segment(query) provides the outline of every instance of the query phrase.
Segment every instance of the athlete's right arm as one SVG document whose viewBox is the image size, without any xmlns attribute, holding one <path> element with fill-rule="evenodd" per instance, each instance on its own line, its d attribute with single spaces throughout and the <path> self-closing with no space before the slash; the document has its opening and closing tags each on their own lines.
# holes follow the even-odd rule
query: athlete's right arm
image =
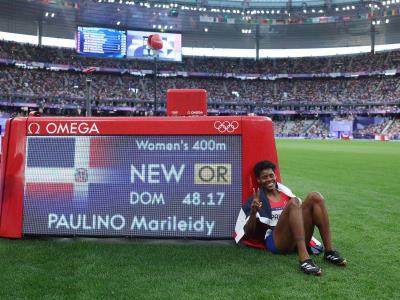
<svg viewBox="0 0 400 300">
<path fill-rule="evenodd" d="M 245 234 L 248 236 L 255 234 L 257 225 L 257 217 L 256 217 L 258 210 L 262 207 L 262 203 L 260 199 L 260 190 L 255 191 L 255 189 L 253 189 L 253 202 L 252 200 L 250 215 L 248 220 L 244 227 Z"/>
</svg>

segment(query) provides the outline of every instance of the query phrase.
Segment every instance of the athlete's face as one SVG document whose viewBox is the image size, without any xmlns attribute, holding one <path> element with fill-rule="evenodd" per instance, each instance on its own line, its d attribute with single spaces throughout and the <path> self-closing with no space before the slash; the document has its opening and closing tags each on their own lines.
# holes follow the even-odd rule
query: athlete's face
<svg viewBox="0 0 400 300">
<path fill-rule="evenodd" d="M 276 189 L 276 176 L 273 170 L 271 169 L 263 169 L 261 173 L 259 178 L 257 180 L 260 186 L 268 190 L 268 191 L 272 191 Z"/>
</svg>

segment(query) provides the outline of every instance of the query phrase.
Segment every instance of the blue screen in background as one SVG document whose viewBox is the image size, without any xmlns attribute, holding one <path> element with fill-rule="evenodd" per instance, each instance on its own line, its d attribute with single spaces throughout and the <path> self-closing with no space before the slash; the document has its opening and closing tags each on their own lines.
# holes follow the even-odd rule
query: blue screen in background
<svg viewBox="0 0 400 300">
<path fill-rule="evenodd" d="M 23 234 L 106 236 L 192 237 L 199 238 L 231 238 L 235 225 L 237 214 L 241 206 L 241 136 L 104 136 L 98 137 L 80 136 L 78 137 L 28 137 L 27 146 L 27 160 L 25 169 L 24 222 Z"/>
<path fill-rule="evenodd" d="M 124 58 L 126 55 L 126 32 L 121 30 L 109 29 L 105 28 L 87 27 L 78 27 L 77 31 L 76 42 L 76 49 L 77 53 L 85 55 L 103 57 Z"/>
</svg>

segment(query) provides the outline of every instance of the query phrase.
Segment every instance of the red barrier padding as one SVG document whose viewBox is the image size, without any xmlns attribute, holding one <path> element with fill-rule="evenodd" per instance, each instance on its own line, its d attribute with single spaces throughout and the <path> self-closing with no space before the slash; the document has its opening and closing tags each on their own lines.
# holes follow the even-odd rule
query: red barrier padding
<svg viewBox="0 0 400 300">
<path fill-rule="evenodd" d="M 258 161 L 267 159 L 272 161 L 278 165 L 272 122 L 269 118 L 261 117 L 239 117 L 235 116 L 217 117 L 198 117 L 194 118 L 180 117 L 115 118 L 97 117 L 84 118 L 80 117 L 45 117 L 31 116 L 27 118 L 17 118 L 7 121 L 1 160 L 1 175 L 0 186 L 1 190 L 0 207 L 0 237 L 21 238 L 23 235 L 23 216 L 29 216 L 31 212 L 27 209 L 23 210 L 24 197 L 41 198 L 42 191 L 39 187 L 47 185 L 52 189 L 44 196 L 51 197 L 60 187 L 55 184 L 49 184 L 46 180 L 33 186 L 26 181 L 26 170 L 37 167 L 26 163 L 28 158 L 26 152 L 28 138 L 45 138 L 54 144 L 59 139 L 65 141 L 62 137 L 72 137 L 87 136 L 94 140 L 89 152 L 92 157 L 88 161 L 88 167 L 107 168 L 110 164 L 101 162 L 100 157 L 109 157 L 108 150 L 100 154 L 102 148 L 110 145 L 98 138 L 102 136 L 109 141 L 122 136 L 148 137 L 177 136 L 204 139 L 209 135 L 213 137 L 224 136 L 240 136 L 241 149 L 229 149 L 235 153 L 241 154 L 241 186 L 241 198 L 235 199 L 230 199 L 231 203 L 237 203 L 233 213 L 236 217 L 241 204 L 251 195 L 253 187 L 257 187 L 253 172 L 253 167 Z M 88 174 L 85 169 L 77 168 L 74 172 L 74 184 L 84 184 Z M 54 162 L 58 163 L 58 156 L 62 164 L 66 151 L 60 154 L 49 152 Z M 218 163 L 226 161 L 222 152 L 209 163 Z M 179 162 L 180 157 L 175 157 L 178 153 L 171 152 L 171 158 Z M 191 209 L 196 209 L 193 205 L 193 199 L 188 199 Z M 206 208 L 206 212 L 212 212 L 214 208 L 199 205 Z M 231 209 L 222 205 L 216 209 Z M 152 180 L 157 179 L 153 169 Z M 65 192 L 65 203 L 68 203 L 68 196 Z M 61 178 L 63 174 L 51 173 Z M 180 226 L 189 226 L 188 221 Z M 200 183 L 201 188 L 208 186 Z M 191 185 L 196 180 L 191 178 Z M 24 196 L 24 188 L 28 193 Z M 214 201 L 216 205 L 218 199 L 214 198 Z M 115 227 L 119 224 L 117 218 Z M 197 157 L 191 155 L 195 161 Z M 124 151 L 122 148 L 115 151 Z M 277 173 L 279 181 L 279 168 Z M 228 186 L 228 190 L 234 187 Z"/>
<path fill-rule="evenodd" d="M 6 133 L 4 137 L 5 143 L 1 164 L 1 194 L 2 196 L 0 200 L 0 236 L 6 237 L 19 238 L 22 236 L 23 197 L 24 189 L 24 175 L 25 157 L 26 135 L 26 130 L 27 118 L 15 118 L 6 122 Z"/>
</svg>

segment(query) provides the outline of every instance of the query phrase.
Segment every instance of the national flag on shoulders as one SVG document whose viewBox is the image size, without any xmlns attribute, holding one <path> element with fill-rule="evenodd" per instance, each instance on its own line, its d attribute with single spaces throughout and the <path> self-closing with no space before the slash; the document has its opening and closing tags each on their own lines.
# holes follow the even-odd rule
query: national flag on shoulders
<svg viewBox="0 0 400 300">
<path fill-rule="evenodd" d="M 247 237 L 244 231 L 244 227 L 250 217 L 251 205 L 253 199 L 252 195 L 243 205 L 239 213 L 236 224 L 235 228 L 235 232 L 234 236 L 236 243 L 241 243 L 247 246 L 256 248 L 261 249 L 266 249 L 264 241 L 265 239 L 273 230 L 269 229 L 264 237 L 252 238 Z M 262 205 L 256 216 L 259 221 L 273 228 L 276 226 L 278 220 L 272 217 L 272 210 L 268 200 L 265 195 L 265 193 L 260 193 L 260 198 Z M 314 254 L 319 254 L 323 251 L 323 247 L 321 243 L 316 239 L 313 236 L 309 244 L 311 249 Z M 280 183 L 277 183 L 278 191 L 282 194 L 290 198 L 296 197 L 289 188 Z"/>
</svg>

